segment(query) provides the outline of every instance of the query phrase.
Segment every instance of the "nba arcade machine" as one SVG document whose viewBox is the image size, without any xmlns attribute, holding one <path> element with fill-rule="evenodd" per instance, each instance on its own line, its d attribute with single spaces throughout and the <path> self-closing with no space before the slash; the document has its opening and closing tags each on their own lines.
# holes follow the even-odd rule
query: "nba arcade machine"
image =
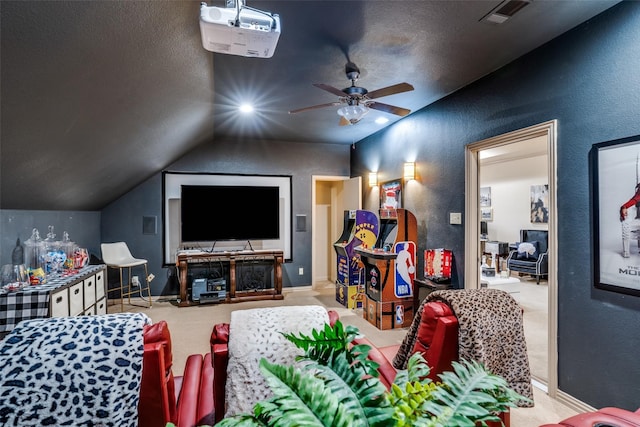
<svg viewBox="0 0 640 427">
<path fill-rule="evenodd" d="M 355 249 L 364 264 L 366 278 L 363 317 L 379 329 L 390 329 L 410 326 L 413 316 L 413 310 L 414 281 L 416 274 L 416 255 L 417 223 L 415 215 L 406 209 L 380 209 L 380 231 L 375 246 L 371 248 L 360 246 Z"/>
</svg>

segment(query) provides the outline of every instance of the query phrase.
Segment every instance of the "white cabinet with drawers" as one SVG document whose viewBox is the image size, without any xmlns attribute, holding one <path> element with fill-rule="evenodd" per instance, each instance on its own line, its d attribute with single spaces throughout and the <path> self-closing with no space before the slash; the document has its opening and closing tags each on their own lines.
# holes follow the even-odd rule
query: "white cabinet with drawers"
<svg viewBox="0 0 640 427">
<path fill-rule="evenodd" d="M 67 283 L 51 292 L 50 299 L 49 316 L 54 317 L 85 315 L 106 314 L 107 310 L 105 282 L 106 266 L 101 265 L 99 266 L 90 266 L 77 275 L 69 278 Z"/>
</svg>

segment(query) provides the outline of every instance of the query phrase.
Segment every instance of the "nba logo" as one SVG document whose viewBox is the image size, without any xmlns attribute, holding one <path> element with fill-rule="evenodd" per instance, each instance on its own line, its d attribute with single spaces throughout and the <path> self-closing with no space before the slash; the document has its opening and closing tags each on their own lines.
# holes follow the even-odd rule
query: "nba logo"
<svg viewBox="0 0 640 427">
<path fill-rule="evenodd" d="M 402 325 L 404 322 L 404 308 L 402 305 L 398 305 L 395 309 L 395 320 L 397 325 Z"/>
</svg>

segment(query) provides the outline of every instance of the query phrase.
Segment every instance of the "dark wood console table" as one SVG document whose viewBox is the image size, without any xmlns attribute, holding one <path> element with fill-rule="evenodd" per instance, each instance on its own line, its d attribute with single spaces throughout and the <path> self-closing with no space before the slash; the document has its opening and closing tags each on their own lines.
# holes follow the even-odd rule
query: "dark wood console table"
<svg viewBox="0 0 640 427">
<path fill-rule="evenodd" d="M 188 269 L 190 264 L 221 262 L 229 264 L 229 280 L 227 297 L 222 302 L 230 303 L 244 301 L 274 299 L 279 300 L 283 299 L 282 290 L 282 274 L 283 250 L 256 250 L 254 251 L 228 251 L 220 252 L 186 251 L 179 252 L 176 258 L 176 264 L 179 273 L 180 297 L 178 305 L 182 307 L 197 304 L 189 299 L 187 293 Z M 272 261 L 274 269 L 273 278 L 273 289 L 242 291 L 237 290 L 237 280 L 236 266 L 244 261 Z"/>
</svg>

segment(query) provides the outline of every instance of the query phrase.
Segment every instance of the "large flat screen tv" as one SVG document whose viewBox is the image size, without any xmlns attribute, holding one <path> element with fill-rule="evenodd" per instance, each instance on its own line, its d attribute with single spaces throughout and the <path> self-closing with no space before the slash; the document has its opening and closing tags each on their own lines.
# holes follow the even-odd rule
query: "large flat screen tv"
<svg viewBox="0 0 640 427">
<path fill-rule="evenodd" d="M 280 207 L 279 186 L 230 186 L 208 185 L 181 185 L 181 242 L 206 242 L 244 240 L 271 240 L 280 238 Z"/>
</svg>

